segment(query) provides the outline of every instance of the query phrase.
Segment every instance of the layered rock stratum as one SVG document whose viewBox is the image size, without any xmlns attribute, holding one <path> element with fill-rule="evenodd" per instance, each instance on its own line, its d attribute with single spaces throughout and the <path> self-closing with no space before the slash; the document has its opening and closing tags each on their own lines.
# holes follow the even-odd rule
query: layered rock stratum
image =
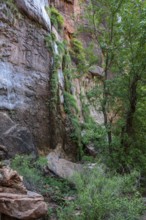
<svg viewBox="0 0 146 220">
<path fill-rule="evenodd" d="M 6 219 L 11 219 L 11 217 L 15 219 L 22 219 L 26 220 L 37 219 L 47 214 L 47 205 L 44 201 L 43 197 L 40 195 L 36 193 L 27 190 L 24 186 L 22 180 L 23 180 L 21 176 L 19 176 L 17 172 L 7 167 L 4 167 L 0 168 L 0 213 L 5 216 L 8 218 Z"/>
</svg>

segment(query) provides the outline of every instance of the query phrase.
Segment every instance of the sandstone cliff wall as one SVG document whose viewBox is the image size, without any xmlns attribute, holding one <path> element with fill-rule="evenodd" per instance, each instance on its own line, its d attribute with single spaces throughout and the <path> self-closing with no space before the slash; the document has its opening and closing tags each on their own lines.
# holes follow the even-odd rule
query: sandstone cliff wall
<svg viewBox="0 0 146 220">
<path fill-rule="evenodd" d="M 64 102 L 63 91 L 65 88 L 62 66 L 58 71 L 59 104 L 58 111 L 52 114 L 52 110 L 50 106 L 51 92 L 50 86 L 52 74 L 52 66 L 53 58 L 46 45 L 45 37 L 54 33 L 58 41 L 62 43 L 65 38 L 69 44 L 75 30 L 77 21 L 79 21 L 80 8 L 78 0 L 63 0 L 59 1 L 35 0 L 16 0 L 12 2 L 1 0 L 0 5 L 0 86 L 0 121 L 5 123 L 5 128 L 3 132 L 0 128 L 0 144 L 5 145 L 8 150 L 13 149 L 10 157 L 19 152 L 21 153 L 36 152 L 36 148 L 41 153 L 45 154 L 60 143 L 69 154 L 76 154 L 76 147 L 70 138 L 71 127 L 64 109 Z M 83 77 L 72 80 L 71 92 L 75 99 L 79 110 L 78 117 L 79 122 L 83 123 L 84 119 L 83 114 L 83 109 L 81 96 L 84 95 L 85 103 L 89 105 L 89 101 L 85 94 L 95 85 L 95 77 L 91 74 L 87 74 Z M 57 8 L 64 18 L 64 26 L 61 34 L 52 26 L 48 15 L 46 9 L 49 5 Z M 90 114 L 99 123 L 103 123 L 103 116 L 94 106 L 90 106 Z M 57 44 L 54 42 L 55 53 L 58 54 Z M 85 43 L 86 36 L 82 36 L 83 42 Z"/>
<path fill-rule="evenodd" d="M 4 112 L 8 114 L 15 123 L 25 127 L 29 130 L 32 135 L 34 145 L 40 150 L 49 148 L 49 113 L 48 109 L 49 91 L 50 57 L 48 50 L 45 45 L 45 37 L 49 32 L 49 18 L 45 19 L 46 14 L 42 11 L 46 3 L 42 1 L 15 1 L 15 4 L 10 5 L 5 1 L 0 2 L 0 77 L 0 112 Z M 17 9 L 17 2 L 19 6 L 21 10 Z"/>
</svg>

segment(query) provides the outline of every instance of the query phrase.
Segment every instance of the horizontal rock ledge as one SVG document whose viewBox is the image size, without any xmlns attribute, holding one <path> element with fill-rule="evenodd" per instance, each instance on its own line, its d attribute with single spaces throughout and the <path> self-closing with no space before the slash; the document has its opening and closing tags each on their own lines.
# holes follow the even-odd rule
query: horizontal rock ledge
<svg viewBox="0 0 146 220">
<path fill-rule="evenodd" d="M 5 219 L 22 219 L 26 220 L 37 219 L 47 214 L 47 205 L 44 201 L 44 199 L 41 195 L 34 192 L 28 191 L 27 190 L 23 184 L 23 179 L 17 172 L 13 170 L 9 167 L 3 166 L 0 170 L 0 212 L 2 215 L 2 220 Z"/>
<path fill-rule="evenodd" d="M 0 213 L 2 213 L 8 216 L 14 217 L 14 218 L 27 220 L 34 219 L 41 217 L 47 213 L 47 206 L 42 196 L 36 193 L 28 191 L 26 195 L 19 194 L 5 193 L 0 193 Z"/>
</svg>

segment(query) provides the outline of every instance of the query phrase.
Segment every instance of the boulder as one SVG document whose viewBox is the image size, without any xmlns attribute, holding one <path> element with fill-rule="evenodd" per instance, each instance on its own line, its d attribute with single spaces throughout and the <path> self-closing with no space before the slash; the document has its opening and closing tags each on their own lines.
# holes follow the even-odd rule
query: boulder
<svg viewBox="0 0 146 220">
<path fill-rule="evenodd" d="M 13 122 L 9 116 L 5 113 L 0 112 L 0 158 L 3 159 L 7 157 L 13 157 L 17 154 L 30 154 L 36 155 L 37 153 L 36 149 L 33 143 L 31 135 L 29 131 L 26 127 L 20 126 L 20 125 Z"/>
<path fill-rule="evenodd" d="M 13 219 L 13 218 L 18 219 L 24 219 L 26 220 L 37 219 L 47 214 L 47 206 L 42 196 L 36 193 L 29 191 L 27 191 L 23 184 L 23 180 L 22 177 L 20 177 L 16 171 L 14 171 L 7 167 L 2 167 L 0 170 L 0 213 L 2 213 L 5 217 L 5 215 Z M 9 218 L 4 217 L 8 220 Z"/>
<path fill-rule="evenodd" d="M 20 176 L 19 176 L 17 172 L 7 167 L 2 167 L 0 170 L 0 192 L 5 192 L 6 188 L 8 187 L 8 188 L 13 190 L 16 189 L 17 193 L 25 194 L 27 191 L 23 184 L 23 178 Z"/>
<path fill-rule="evenodd" d="M 75 173 L 79 173 L 82 172 L 83 168 L 81 164 L 74 163 L 63 158 L 61 158 L 62 154 L 62 152 L 57 149 L 53 151 L 47 156 L 48 163 L 47 165 L 48 169 L 56 175 L 62 178 L 66 179 L 70 181 L 72 181 L 72 178 Z"/>
<path fill-rule="evenodd" d="M 96 157 L 98 153 L 96 149 L 95 148 L 94 144 L 93 143 L 89 143 L 86 147 L 86 150 L 88 154 L 94 157 Z"/>
<path fill-rule="evenodd" d="M 93 76 L 102 77 L 100 78 L 104 77 L 104 72 L 103 68 L 102 68 L 98 66 L 94 65 L 89 68 L 89 71 Z"/>
<path fill-rule="evenodd" d="M 47 165 L 45 168 L 45 172 L 47 175 L 47 171 L 48 172 L 50 176 L 50 171 L 54 174 L 61 178 L 65 179 L 71 182 L 71 183 L 75 183 L 74 178 L 75 175 L 77 174 L 81 174 L 86 173 L 87 169 L 88 171 L 93 169 L 98 164 L 94 163 L 85 163 L 83 164 L 75 163 L 71 161 L 69 161 L 67 156 L 62 149 L 61 145 L 59 144 L 58 144 L 55 150 L 54 150 L 48 154 L 47 159 Z M 49 170 L 49 173 L 48 171 Z"/>
</svg>

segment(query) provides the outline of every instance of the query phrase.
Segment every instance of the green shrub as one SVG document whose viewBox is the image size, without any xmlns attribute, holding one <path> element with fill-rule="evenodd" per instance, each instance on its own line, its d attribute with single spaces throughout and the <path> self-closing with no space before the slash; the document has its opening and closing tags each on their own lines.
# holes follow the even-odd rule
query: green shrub
<svg viewBox="0 0 146 220">
<path fill-rule="evenodd" d="M 80 175 L 76 178 L 76 185 L 78 194 L 78 198 L 75 202 L 71 202 L 68 207 L 66 207 L 58 212 L 59 220 L 65 220 L 69 219 L 74 220 L 134 220 L 138 220 L 144 209 L 144 206 L 140 195 L 137 190 L 137 178 L 138 176 L 136 172 L 134 172 L 130 175 L 121 176 L 117 175 L 112 176 L 108 173 L 104 171 L 106 170 L 101 166 L 95 167 L 92 171 L 90 170 L 86 171 L 86 174 Z"/>
<path fill-rule="evenodd" d="M 72 185 L 65 180 L 47 175 L 45 177 L 43 170 L 44 167 L 47 163 L 47 159 L 43 157 L 41 157 L 36 160 L 30 156 L 22 155 L 24 156 L 17 155 L 12 161 L 11 165 L 14 170 L 17 170 L 18 173 L 23 176 L 24 182 L 28 190 L 32 190 L 40 193 L 43 195 L 48 197 L 53 201 L 60 205 L 65 202 L 64 197 L 67 196 L 73 195 L 75 192 L 75 190 Z"/>
<path fill-rule="evenodd" d="M 83 50 L 83 46 L 81 42 L 82 41 L 77 40 L 79 39 L 73 38 L 71 42 L 73 49 L 75 53 L 83 53 L 84 49 Z"/>
<path fill-rule="evenodd" d="M 64 92 L 65 102 L 66 106 L 65 107 L 67 113 L 71 113 L 69 112 L 74 109 L 77 114 L 79 110 L 78 109 L 76 101 L 73 95 L 67 92 Z"/>
<path fill-rule="evenodd" d="M 88 47 L 85 48 L 85 56 L 87 61 L 88 59 L 89 66 L 96 65 L 99 63 L 99 58 L 96 52 L 96 44 L 95 46 L 93 42 L 92 42 L 90 43 L 89 43 Z"/>
<path fill-rule="evenodd" d="M 50 33 L 49 35 L 45 37 L 45 39 L 46 45 L 48 49 L 52 56 L 54 56 L 55 53 L 54 48 L 54 42 L 56 41 L 56 37 L 54 33 Z"/>
<path fill-rule="evenodd" d="M 82 142 L 85 146 L 86 145 L 93 143 L 92 144 L 98 151 L 98 153 L 103 151 L 106 145 L 106 134 L 105 129 L 102 125 L 98 124 L 95 120 L 90 114 L 90 102 L 87 104 L 85 104 L 86 100 L 86 98 L 85 96 L 81 94 L 80 97 L 81 102 L 82 100 L 82 111 L 84 119 L 84 123 L 82 125 L 82 131 L 83 129 L 82 137 Z"/>
<path fill-rule="evenodd" d="M 56 43 L 58 47 L 59 54 L 63 56 L 65 52 L 65 46 L 64 42 L 61 42 L 57 41 Z"/>
<path fill-rule="evenodd" d="M 73 68 L 71 57 L 69 53 L 68 49 L 65 49 L 65 51 L 62 62 L 63 71 L 64 75 L 65 83 L 65 91 L 69 93 L 71 92 L 72 84 L 73 75 L 75 74 L 76 70 L 77 69 Z M 66 42 L 64 43 L 65 47 L 67 47 L 66 44 Z"/>
<path fill-rule="evenodd" d="M 64 92 L 64 100 L 65 100 L 64 104 L 64 108 L 68 116 L 68 118 L 71 124 L 72 130 L 70 136 L 74 142 L 75 143 L 77 144 L 78 148 L 78 156 L 77 154 L 79 161 L 82 157 L 82 153 L 83 154 L 82 150 L 81 137 L 81 128 L 78 114 L 79 110 L 77 106 L 77 103 L 73 95 L 67 92 Z"/>
<path fill-rule="evenodd" d="M 31 190 L 37 191 L 41 191 L 41 190 L 43 186 L 43 180 L 42 169 L 45 165 L 47 162 L 48 161 L 44 158 L 40 157 L 37 161 L 31 156 L 23 156 L 18 155 L 12 160 L 12 164 L 11 165 L 13 169 L 18 171 L 18 173 L 24 177 L 24 182 L 27 188 Z"/>
<path fill-rule="evenodd" d="M 82 42 L 75 38 L 74 37 L 71 41 L 71 48 L 70 53 L 73 60 L 76 64 L 78 69 L 79 72 L 80 70 L 80 73 L 84 73 L 87 72 L 87 63 L 85 57 L 85 53 Z"/>
</svg>

